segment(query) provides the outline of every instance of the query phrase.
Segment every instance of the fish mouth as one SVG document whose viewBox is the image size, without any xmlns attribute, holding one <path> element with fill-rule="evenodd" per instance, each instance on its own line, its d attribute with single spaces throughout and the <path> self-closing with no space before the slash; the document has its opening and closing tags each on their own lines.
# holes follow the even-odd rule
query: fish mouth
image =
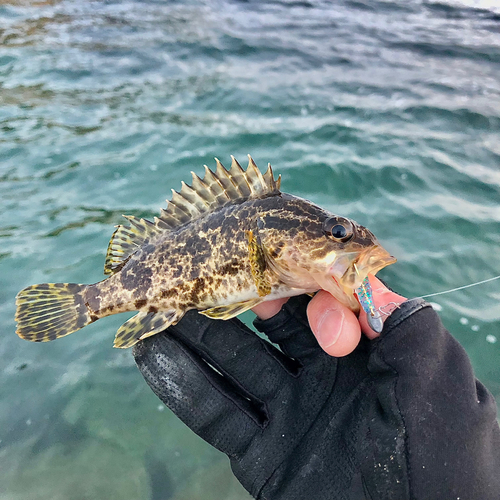
<svg viewBox="0 0 500 500">
<path fill-rule="evenodd" d="M 362 283 L 368 274 L 375 274 L 383 268 L 396 262 L 398 260 L 382 247 L 382 246 L 378 245 L 366 250 L 358 255 L 352 262 L 338 282 L 346 294 L 352 294 Z"/>
<path fill-rule="evenodd" d="M 329 292 L 343 304 L 355 312 L 359 311 L 360 305 L 355 293 L 369 273 L 370 274 L 375 274 L 383 268 L 396 262 L 397 259 L 390 254 L 381 246 L 377 244 L 366 249 L 361 252 L 344 254 L 341 258 L 337 259 L 330 269 L 326 276 L 320 274 L 316 278 L 319 287 Z"/>
</svg>

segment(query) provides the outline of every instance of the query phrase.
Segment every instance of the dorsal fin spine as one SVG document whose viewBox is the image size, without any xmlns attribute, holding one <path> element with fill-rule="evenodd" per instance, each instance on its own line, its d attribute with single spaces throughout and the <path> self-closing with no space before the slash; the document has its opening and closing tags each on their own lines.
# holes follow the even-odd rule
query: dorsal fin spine
<svg viewBox="0 0 500 500">
<path fill-rule="evenodd" d="M 249 184 L 244 171 L 233 155 L 231 167 L 229 173 L 231 177 L 235 184 L 237 190 L 240 194 L 241 197 L 249 197 L 253 194 Z"/>
<path fill-rule="evenodd" d="M 252 190 L 252 194 L 256 193 L 261 192 L 266 189 L 266 185 L 263 178 L 262 174 L 258 168 L 250 155 L 248 155 L 249 161 L 246 173 L 246 179 L 250 181 L 253 179 L 254 181 L 251 185 L 249 182 L 250 189 Z M 254 175 L 248 175 L 252 173 Z"/>
<path fill-rule="evenodd" d="M 192 176 L 192 188 L 202 200 L 206 202 L 206 207 L 210 207 L 211 203 L 213 200 L 213 196 L 211 196 L 209 188 L 205 182 L 193 172 L 191 172 Z"/>
<path fill-rule="evenodd" d="M 234 182 L 231 177 L 230 173 L 216 157 L 215 160 L 217 165 L 216 174 L 222 185 L 229 199 L 239 198 L 240 194 Z"/>
<path fill-rule="evenodd" d="M 199 209 L 187 200 L 180 194 L 176 191 L 172 189 L 172 198 L 170 204 L 174 205 L 183 212 L 184 212 L 186 216 L 190 219 L 197 216 L 201 213 Z"/>
<path fill-rule="evenodd" d="M 183 181 L 182 182 L 182 187 L 180 193 L 181 197 L 182 196 L 191 203 L 196 206 L 200 213 L 205 212 L 209 206 L 209 203 L 203 197 L 199 196 L 199 193 L 194 189 Z"/>
<path fill-rule="evenodd" d="M 231 157 L 232 161 L 230 169 L 232 170 L 233 169 L 237 170 L 239 173 L 244 174 L 244 170 L 236 159 L 233 155 L 229 156 Z"/>
<path fill-rule="evenodd" d="M 170 213 L 166 211 L 168 210 L 162 209 L 161 208 L 161 213 L 159 219 L 160 220 L 165 223 L 171 228 L 173 228 L 177 226 L 183 222 L 177 217 L 175 213 Z"/>
<path fill-rule="evenodd" d="M 216 169 L 215 173 L 205 166 L 205 175 L 202 179 L 192 172 L 192 186 L 183 182 L 180 192 L 172 190 L 172 197 L 165 210 L 162 210 L 159 218 L 155 218 L 155 226 L 162 230 L 175 228 L 199 217 L 203 214 L 232 202 L 239 202 L 252 198 L 279 192 L 279 180 L 274 180 L 272 169 L 269 164 L 266 174 L 262 174 L 249 154 L 249 161 L 246 172 L 232 155 L 231 167 L 228 171 L 216 157 Z"/>
<path fill-rule="evenodd" d="M 155 216 L 154 219 L 154 224 L 159 228 L 165 230 L 169 230 L 173 227 L 172 226 L 163 220 L 158 217 Z"/>
<path fill-rule="evenodd" d="M 270 163 L 269 163 L 266 171 L 263 175 L 264 182 L 265 184 L 271 186 L 274 190 L 275 188 L 275 184 Z"/>
<path fill-rule="evenodd" d="M 154 231 L 154 224 L 149 221 L 145 219 L 141 219 L 137 218 L 137 217 L 124 215 L 123 217 L 127 219 L 131 224 L 141 232 L 151 229 Z"/>
<path fill-rule="evenodd" d="M 226 203 L 230 200 L 223 186 L 220 181 L 208 167 L 207 165 L 204 165 L 205 172 L 204 181 L 207 185 L 211 192 L 214 196 L 216 200 L 216 205 L 222 205 Z"/>
</svg>

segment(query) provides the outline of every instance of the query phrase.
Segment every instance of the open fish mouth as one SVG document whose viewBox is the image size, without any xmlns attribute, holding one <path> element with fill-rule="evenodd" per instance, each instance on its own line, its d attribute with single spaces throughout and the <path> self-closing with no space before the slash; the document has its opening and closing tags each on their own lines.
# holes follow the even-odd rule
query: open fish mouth
<svg viewBox="0 0 500 500">
<path fill-rule="evenodd" d="M 318 275 L 316 278 L 319 287 L 329 292 L 342 303 L 355 312 L 359 310 L 360 305 L 356 296 L 358 289 L 369 274 L 375 274 L 383 268 L 396 262 L 397 259 L 394 257 L 381 246 L 377 244 L 368 248 L 357 254 L 348 253 L 337 259 L 330 269 L 327 276 Z"/>
<path fill-rule="evenodd" d="M 348 296 L 352 296 L 353 292 L 360 286 L 369 273 L 374 275 L 383 268 L 396 262 L 398 260 L 382 247 L 378 245 L 367 249 L 356 257 L 348 267 L 342 276 L 337 282 L 344 293 Z"/>
</svg>

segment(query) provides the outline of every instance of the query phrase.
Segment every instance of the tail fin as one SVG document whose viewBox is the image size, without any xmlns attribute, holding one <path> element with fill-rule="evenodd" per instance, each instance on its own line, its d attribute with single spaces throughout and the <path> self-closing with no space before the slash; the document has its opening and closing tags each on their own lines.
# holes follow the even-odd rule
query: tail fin
<svg viewBox="0 0 500 500">
<path fill-rule="evenodd" d="M 18 336 L 24 339 L 36 342 L 44 342 L 65 336 L 87 325 L 96 319 L 91 317 L 86 306 L 82 293 L 85 289 L 86 285 L 59 283 L 50 283 L 29 286 L 18 293 L 16 300 L 17 309 L 15 318 L 18 323 L 17 332 Z"/>
</svg>

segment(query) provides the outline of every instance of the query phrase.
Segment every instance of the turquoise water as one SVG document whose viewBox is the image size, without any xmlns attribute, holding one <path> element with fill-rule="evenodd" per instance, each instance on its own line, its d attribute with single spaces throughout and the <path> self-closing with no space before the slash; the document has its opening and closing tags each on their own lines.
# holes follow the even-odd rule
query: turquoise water
<svg viewBox="0 0 500 500">
<path fill-rule="evenodd" d="M 216 1 L 54 1 L 0 3 L 0 300 L 0 498 L 11 500 L 71 499 L 236 500 L 248 498 L 231 475 L 226 459 L 195 436 L 153 397 L 134 365 L 130 351 L 112 349 L 114 333 L 125 317 L 107 318 L 70 337 L 49 344 L 31 344 L 15 336 L 14 295 L 31 283 L 51 281 L 94 282 L 101 279 L 107 243 L 122 213 L 148 217 L 156 215 L 171 191 L 217 156 L 228 165 L 230 153 L 243 160 L 248 152 L 262 168 L 270 161 L 281 176 L 283 190 L 306 198 L 369 227 L 400 261 L 381 273 L 395 289 L 408 296 L 419 296 L 499 275 L 500 213 L 500 12 L 493 1 L 394 1 L 345 0 L 333 3 L 316 0 L 257 2 Z M 478 376 L 500 400 L 500 281 L 434 298 L 443 320 L 469 352 Z"/>
</svg>

